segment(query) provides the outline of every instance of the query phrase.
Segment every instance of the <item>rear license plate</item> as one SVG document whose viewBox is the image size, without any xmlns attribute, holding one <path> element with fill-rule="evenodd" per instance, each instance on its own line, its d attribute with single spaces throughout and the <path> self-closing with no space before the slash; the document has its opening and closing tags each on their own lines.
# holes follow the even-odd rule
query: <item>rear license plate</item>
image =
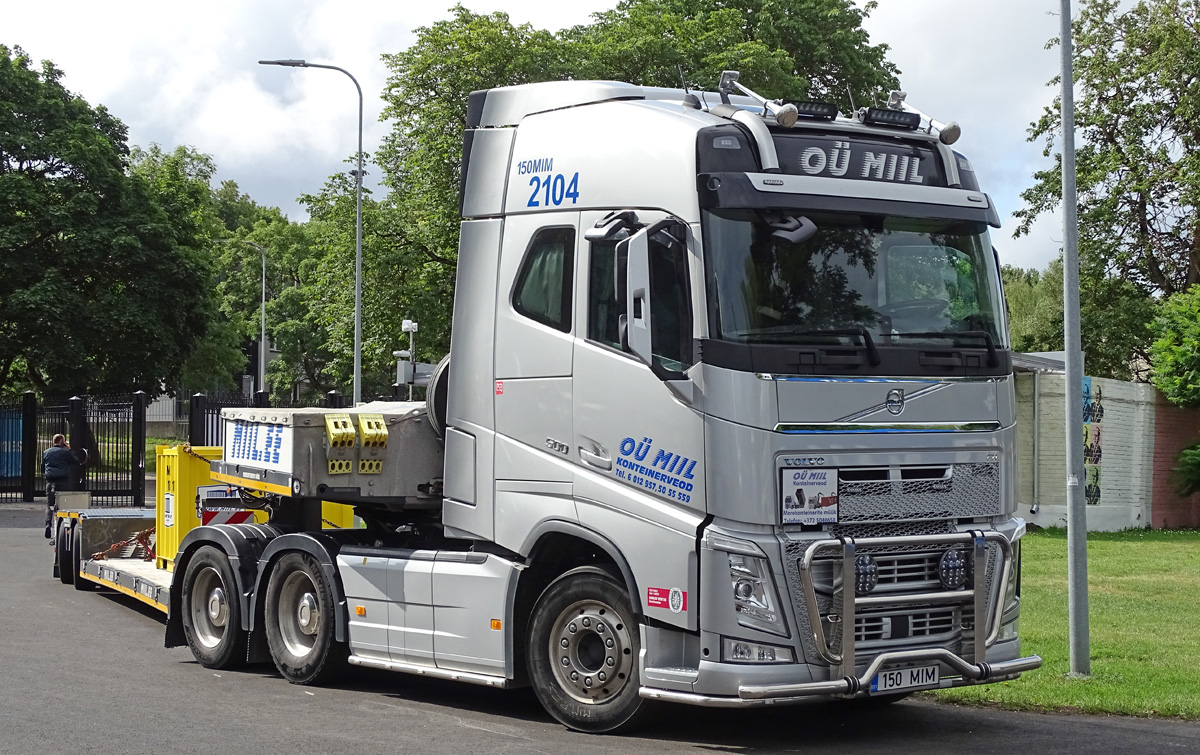
<svg viewBox="0 0 1200 755">
<path fill-rule="evenodd" d="M 937 663 L 932 665 L 882 671 L 872 678 L 870 693 L 881 693 L 937 687 L 940 681 L 940 667 Z"/>
</svg>

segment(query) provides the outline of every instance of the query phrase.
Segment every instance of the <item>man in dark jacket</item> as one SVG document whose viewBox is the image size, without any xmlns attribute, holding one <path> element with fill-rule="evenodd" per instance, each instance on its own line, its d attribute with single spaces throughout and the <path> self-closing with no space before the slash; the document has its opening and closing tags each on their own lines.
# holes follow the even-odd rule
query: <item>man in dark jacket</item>
<svg viewBox="0 0 1200 755">
<path fill-rule="evenodd" d="M 78 462 L 63 434 L 55 434 L 52 440 L 52 446 L 43 452 L 43 462 L 44 476 L 47 483 L 47 512 L 45 534 L 47 538 L 51 537 L 51 523 L 53 512 L 57 510 L 55 493 L 59 490 L 70 490 L 74 487 L 73 483 L 77 474 Z"/>
<path fill-rule="evenodd" d="M 53 438 L 53 445 L 43 452 L 44 477 L 49 485 L 53 485 L 56 490 L 69 490 L 73 487 L 74 467 L 78 466 L 78 461 L 70 449 L 69 445 L 62 434 L 56 434 Z"/>
</svg>

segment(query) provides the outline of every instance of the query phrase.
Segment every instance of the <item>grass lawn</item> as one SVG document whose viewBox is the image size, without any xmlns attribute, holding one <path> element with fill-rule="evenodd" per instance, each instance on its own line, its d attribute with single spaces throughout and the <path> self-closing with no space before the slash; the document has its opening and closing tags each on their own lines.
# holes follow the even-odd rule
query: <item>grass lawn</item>
<svg viewBox="0 0 1200 755">
<path fill-rule="evenodd" d="M 1040 654 L 1045 665 L 1013 682 L 936 692 L 938 700 L 970 704 L 990 704 L 1015 709 L 1038 710 L 1076 710 L 1085 712 L 1200 719 L 1200 531 L 1135 531 L 1088 534 L 1088 564 L 1091 678 L 1067 679 L 1069 669 L 1067 547 L 1066 530 L 1053 529 L 1030 533 L 1023 542 L 1022 607 L 1020 626 L 1023 652 Z"/>
<path fill-rule="evenodd" d="M 151 438 L 146 438 L 145 453 L 145 466 L 147 475 L 151 475 L 156 473 L 157 446 L 161 445 L 174 446 L 181 445 L 186 442 L 185 440 L 170 438 Z"/>
</svg>

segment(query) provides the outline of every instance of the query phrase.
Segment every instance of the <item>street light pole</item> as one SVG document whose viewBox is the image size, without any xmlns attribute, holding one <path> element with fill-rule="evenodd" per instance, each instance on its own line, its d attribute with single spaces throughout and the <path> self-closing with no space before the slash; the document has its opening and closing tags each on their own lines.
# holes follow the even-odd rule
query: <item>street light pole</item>
<svg viewBox="0 0 1200 755">
<path fill-rule="evenodd" d="M 1068 511 L 1068 601 L 1070 674 L 1074 676 L 1090 676 L 1090 653 L 1087 568 L 1087 514 L 1084 488 L 1086 471 L 1080 439 L 1083 427 L 1081 334 L 1076 169 L 1074 132 L 1073 63 L 1071 0 L 1061 0 L 1061 56 L 1062 192 L 1064 239 L 1064 344 L 1065 353 L 1066 485 Z"/>
<path fill-rule="evenodd" d="M 338 71 L 348 76 L 355 85 L 359 98 L 358 121 L 358 140 L 356 180 L 356 245 L 353 376 L 353 403 L 357 405 L 362 402 L 361 358 L 362 345 L 361 326 L 362 276 L 362 219 L 361 208 L 363 171 L 362 166 L 363 98 L 361 87 L 353 75 L 344 69 L 336 66 L 311 63 L 304 60 L 290 59 L 260 60 L 259 64 L 292 67 L 311 67 Z"/>
<path fill-rule="evenodd" d="M 259 360 L 258 391 L 266 391 L 265 376 L 267 356 L 266 333 L 266 299 L 267 295 L 266 280 L 266 248 L 258 247 L 262 256 L 262 290 L 260 316 L 260 337 Z"/>
</svg>

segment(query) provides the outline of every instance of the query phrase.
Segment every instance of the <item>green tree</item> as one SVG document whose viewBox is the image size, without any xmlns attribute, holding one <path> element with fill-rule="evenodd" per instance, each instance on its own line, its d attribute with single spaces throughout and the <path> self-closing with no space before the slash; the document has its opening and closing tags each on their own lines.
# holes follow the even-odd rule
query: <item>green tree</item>
<svg viewBox="0 0 1200 755">
<path fill-rule="evenodd" d="M 1168 295 L 1184 291 L 1200 281 L 1200 106 L 1200 11 L 1194 0 L 1141 0 L 1130 7 L 1118 0 L 1086 0 L 1073 26 L 1076 104 L 1075 117 L 1081 145 L 1076 149 L 1081 258 L 1101 267 L 1105 275 L 1131 282 L 1147 294 Z M 1061 201 L 1061 162 L 1056 157 L 1056 165 L 1034 175 L 1036 183 L 1021 195 L 1028 205 L 1016 214 L 1022 219 L 1017 234 L 1027 233 L 1034 218 L 1057 207 Z M 1045 140 L 1045 155 L 1051 156 L 1062 130 L 1058 97 L 1031 128 L 1030 140 Z M 1084 297 L 1102 293 L 1083 289 Z"/>
<path fill-rule="evenodd" d="M 14 392 L 31 387 L 43 392 L 98 392 L 139 389 L 157 394 L 160 384 L 174 380 L 206 328 L 206 291 L 211 275 L 200 226 L 176 217 L 165 176 L 131 163 L 124 125 L 102 107 L 94 107 L 61 86 L 62 72 L 46 60 L 37 71 L 24 51 L 0 46 L 0 204 L 6 209 L 0 216 L 0 392 Z"/>
<path fill-rule="evenodd" d="M 570 60 L 578 61 L 575 78 L 615 79 L 650 86 L 679 87 L 681 68 L 688 81 L 713 91 L 722 70 L 738 70 L 751 89 L 776 97 L 832 101 L 848 111 L 850 91 L 856 104 L 885 100 L 889 91 L 898 86 L 898 69 L 886 59 L 887 45 L 871 45 L 862 22 L 876 5 L 873 1 L 860 8 L 845 0 L 624 0 L 614 10 L 597 13 L 593 24 L 574 28 L 561 35 L 571 46 Z"/>
<path fill-rule="evenodd" d="M 1150 348 L 1151 380 L 1168 401 L 1180 406 L 1200 407 L 1200 286 L 1194 286 L 1189 290 L 1175 294 L 1165 300 L 1150 325 L 1154 340 Z"/>
<path fill-rule="evenodd" d="M 1081 301 L 1081 317 L 1086 326 L 1081 334 L 1087 375 L 1125 380 L 1145 378 L 1137 366 L 1145 363 L 1149 356 L 1150 336 L 1145 324 L 1154 316 L 1156 303 L 1132 283 L 1103 275 L 1089 265 L 1081 273 L 1085 295 Z M 1008 307 L 1010 335 L 1013 348 L 1019 352 L 1061 351 L 1064 347 L 1063 311 L 1063 264 L 1060 257 L 1041 271 L 1004 266 L 1001 271 Z"/>
</svg>

